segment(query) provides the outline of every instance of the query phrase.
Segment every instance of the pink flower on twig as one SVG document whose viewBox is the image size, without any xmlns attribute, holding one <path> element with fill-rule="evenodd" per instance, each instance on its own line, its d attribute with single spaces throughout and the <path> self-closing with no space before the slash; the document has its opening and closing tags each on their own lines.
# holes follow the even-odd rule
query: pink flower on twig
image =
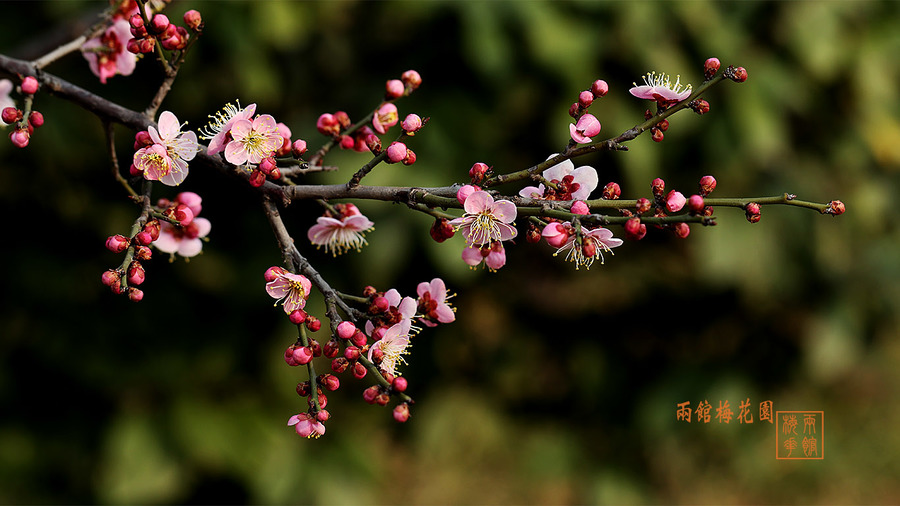
<svg viewBox="0 0 900 506">
<path fill-rule="evenodd" d="M 569 200 L 587 200 L 590 194 L 598 185 L 598 176 L 596 170 L 590 166 L 583 166 L 576 168 L 571 160 L 565 160 L 545 170 L 542 174 L 543 178 L 558 185 L 568 176 L 572 176 L 572 181 L 567 184 L 562 196 Z M 519 195 L 526 198 L 541 198 L 545 196 L 546 188 L 542 183 L 536 187 L 528 186 L 519 191 Z M 552 154 L 548 159 L 558 155 Z"/>
<path fill-rule="evenodd" d="M 430 282 L 422 282 L 417 286 L 418 302 L 418 309 L 425 317 L 418 320 L 423 324 L 430 327 L 436 326 L 439 323 L 449 323 L 455 321 L 455 314 L 454 309 L 445 301 L 449 298 L 445 284 L 441 278 L 435 278 Z"/>
<path fill-rule="evenodd" d="M 324 246 L 326 252 L 331 252 L 335 257 L 354 248 L 357 252 L 367 243 L 364 237 L 365 233 L 373 229 L 374 223 L 361 213 L 355 205 L 346 204 L 341 207 L 343 214 L 340 220 L 329 216 L 322 216 L 317 219 L 317 224 L 312 226 L 308 232 L 308 239 L 317 246 Z"/>
<path fill-rule="evenodd" d="M 195 133 L 191 131 L 181 132 L 181 125 L 174 114 L 165 110 L 160 116 L 158 130 L 152 126 L 147 129 L 153 144 L 140 149 L 135 153 L 133 161 L 136 168 L 144 173 L 145 180 L 157 180 L 169 186 L 177 186 L 185 179 L 188 173 L 188 161 L 193 159 L 199 150 Z"/>
<path fill-rule="evenodd" d="M 92 72 L 100 78 L 101 83 L 105 84 L 107 79 L 117 74 L 130 75 L 136 67 L 137 56 L 127 51 L 126 46 L 128 40 L 132 38 L 129 21 L 120 18 L 111 25 L 99 36 L 85 42 L 82 46 L 82 54 L 88 62 Z"/>
<path fill-rule="evenodd" d="M 314 417 L 306 413 L 291 416 L 287 424 L 289 426 L 293 426 L 298 435 L 303 437 L 316 439 L 325 433 L 325 426 Z"/>
<path fill-rule="evenodd" d="M 382 338 L 374 343 L 370 348 L 368 354 L 368 359 L 371 361 L 376 348 L 382 351 L 382 360 L 379 366 L 382 371 L 394 376 L 398 375 L 396 368 L 398 365 L 406 363 L 403 355 L 407 354 L 410 343 L 409 333 L 411 328 L 411 324 L 409 319 L 404 319 L 389 328 L 385 332 Z"/>
<path fill-rule="evenodd" d="M 593 262 L 599 258 L 601 263 L 604 263 L 603 251 L 613 253 L 611 249 L 623 245 L 623 240 L 614 237 L 611 231 L 602 227 L 588 230 L 582 229 L 580 247 L 576 242 L 578 234 L 568 232 L 572 227 L 571 223 L 565 222 L 561 224 L 551 223 L 545 228 L 542 234 L 551 244 L 558 244 L 564 241 L 554 254 L 554 257 L 563 251 L 567 251 L 566 260 L 576 263 L 576 270 L 582 265 L 589 269 Z"/>
<path fill-rule="evenodd" d="M 504 241 L 514 238 L 518 231 L 510 224 L 515 220 L 517 213 L 516 206 L 508 200 L 499 200 L 495 202 L 492 196 L 484 191 L 475 191 L 465 199 L 464 206 L 465 214 L 461 217 L 448 222 L 462 232 L 468 246 L 480 248 L 494 241 Z"/>
<path fill-rule="evenodd" d="M 259 164 L 263 158 L 271 156 L 283 144 L 283 137 L 278 131 L 277 124 L 271 115 L 266 114 L 257 117 L 252 122 L 247 119 L 236 119 L 231 126 L 230 132 L 232 139 L 225 147 L 225 157 L 228 162 L 238 166 L 246 163 Z"/>
<path fill-rule="evenodd" d="M 506 261 L 505 249 L 500 241 L 495 241 L 487 246 L 479 247 L 467 246 L 462 253 L 462 258 L 464 262 L 474 269 L 483 262 L 490 272 L 495 272 L 505 265 Z"/>
<path fill-rule="evenodd" d="M 311 283 L 305 276 L 292 273 L 278 267 L 270 269 L 274 275 L 275 279 L 266 284 L 266 291 L 272 298 L 277 299 L 275 304 L 282 303 L 285 313 L 289 314 L 298 309 L 302 309 L 305 305 L 311 290 Z"/>
<path fill-rule="evenodd" d="M 669 78 L 665 73 L 658 74 L 654 71 L 643 76 L 644 84 L 639 86 L 636 83 L 629 91 L 633 96 L 643 99 L 654 100 L 662 104 L 679 102 L 690 96 L 692 91 L 692 85 L 688 84 L 682 89 L 682 85 L 680 82 L 680 76 L 676 76 L 676 82 L 672 84 Z"/>
<path fill-rule="evenodd" d="M 251 104 L 245 108 L 241 109 L 238 101 L 236 105 L 226 104 L 222 111 L 217 112 L 215 116 L 210 115 L 211 120 L 209 124 L 200 130 L 200 138 L 206 140 L 210 140 L 206 154 L 213 155 L 225 150 L 226 145 L 231 141 L 231 129 L 234 123 L 239 120 L 250 120 L 255 112 L 256 108 L 256 104 Z"/>
</svg>

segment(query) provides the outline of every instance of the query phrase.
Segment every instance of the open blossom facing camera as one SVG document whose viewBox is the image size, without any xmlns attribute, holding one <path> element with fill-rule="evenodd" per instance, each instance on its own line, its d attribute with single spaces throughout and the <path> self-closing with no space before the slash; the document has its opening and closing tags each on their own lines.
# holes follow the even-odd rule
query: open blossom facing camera
<svg viewBox="0 0 900 506">
<path fill-rule="evenodd" d="M 126 46 L 128 40 L 132 38 L 130 23 L 124 19 L 118 19 L 99 36 L 85 42 L 82 46 L 82 54 L 88 62 L 92 72 L 100 78 L 101 83 L 105 84 L 107 79 L 117 74 L 126 75 L 131 75 L 136 66 L 137 56 L 127 51 Z"/>
<path fill-rule="evenodd" d="M 417 286 L 418 302 L 417 306 L 420 313 L 425 317 L 418 320 L 425 325 L 431 327 L 435 326 L 439 323 L 449 323 L 455 321 L 455 313 L 453 309 L 446 301 L 448 297 L 446 286 L 442 279 L 438 278 L 434 278 L 431 282 L 422 282 Z"/>
<path fill-rule="evenodd" d="M 576 270 L 582 265 L 589 269 L 593 262 L 599 258 L 601 263 L 604 263 L 603 251 L 612 253 L 612 249 L 623 244 L 622 240 L 613 237 L 613 231 L 600 227 L 586 231 L 582 230 L 582 238 L 580 248 L 576 242 L 577 236 L 570 222 L 558 223 L 553 222 L 547 225 L 541 234 L 551 245 L 558 248 L 554 256 L 563 251 L 568 251 L 566 260 L 576 263 Z"/>
<path fill-rule="evenodd" d="M 272 267 L 267 272 L 267 279 L 271 273 L 272 280 L 266 284 L 266 291 L 272 298 L 276 299 L 276 305 L 281 301 L 285 313 L 289 314 L 298 309 L 302 309 L 305 305 L 310 293 L 312 285 L 308 278 L 302 275 L 291 273 L 279 267 Z"/>
<path fill-rule="evenodd" d="M 182 183 L 188 174 L 188 161 L 193 159 L 199 150 L 195 133 L 191 131 L 181 132 L 181 125 L 173 113 L 166 111 L 160 115 L 159 126 L 158 130 L 151 125 L 148 129 L 151 144 L 140 149 L 134 154 L 133 161 L 136 169 L 142 172 L 146 180 L 157 180 L 169 186 L 176 186 Z"/>
<path fill-rule="evenodd" d="M 317 224 L 311 227 L 308 232 L 308 239 L 318 247 L 324 247 L 326 252 L 331 252 L 335 257 L 352 249 L 360 251 L 363 245 L 368 244 L 364 238 L 365 233 L 373 229 L 374 223 L 361 213 L 354 204 L 340 204 L 335 207 L 343 214 L 340 220 L 327 215 L 317 218 Z"/>
<path fill-rule="evenodd" d="M 208 235 L 211 229 L 211 223 L 206 218 L 198 217 L 201 207 L 201 197 L 194 192 L 181 192 L 175 200 L 188 206 L 192 211 L 193 219 L 184 226 L 178 227 L 164 221 L 160 221 L 160 233 L 158 239 L 152 243 L 158 249 L 163 252 L 188 258 L 193 257 L 201 253 L 203 245 L 202 239 Z"/>
<path fill-rule="evenodd" d="M 550 197 L 554 200 L 587 200 L 592 191 L 598 186 L 598 176 L 596 170 L 589 166 L 583 166 L 576 168 L 571 160 L 565 160 L 545 170 L 542 174 L 543 178 L 557 185 L 558 189 L 550 193 L 544 185 L 540 183 L 537 187 L 529 186 L 520 190 L 519 195 L 526 198 L 545 198 Z M 558 155 L 552 154 L 548 159 Z M 570 180 L 566 176 L 571 176 Z"/>
<path fill-rule="evenodd" d="M 225 147 L 225 157 L 228 162 L 238 166 L 245 163 L 258 164 L 265 158 L 271 156 L 283 144 L 283 137 L 278 131 L 277 124 L 271 115 L 266 114 L 257 117 L 252 122 L 247 119 L 236 119 L 231 126 L 230 133 L 232 139 Z"/>
<path fill-rule="evenodd" d="M 210 115 L 211 120 L 209 124 L 200 130 L 200 138 L 206 140 L 210 140 L 207 151 L 207 155 L 213 155 L 225 150 L 226 145 L 231 141 L 231 129 L 234 123 L 239 120 L 250 120 L 256 110 L 256 104 L 251 104 L 242 109 L 238 101 L 236 105 L 230 104 L 226 104 L 222 111 L 217 112 L 215 116 Z"/>
<path fill-rule="evenodd" d="M 682 89 L 682 85 L 680 82 L 680 76 L 676 76 L 676 82 L 672 84 L 669 78 L 665 73 L 658 74 L 654 71 L 642 76 L 645 84 L 639 86 L 636 84 L 628 91 L 634 96 L 642 99 L 655 100 L 660 103 L 680 102 L 690 96 L 692 91 L 692 85 L 688 84 Z"/>
<path fill-rule="evenodd" d="M 448 222 L 462 232 L 468 246 L 480 248 L 494 241 L 504 241 L 514 238 L 518 232 L 512 224 L 516 217 L 517 211 L 515 204 L 507 200 L 499 200 L 495 202 L 492 196 L 486 192 L 478 190 L 472 193 L 466 198 L 463 206 L 466 213 L 461 217 Z"/>
</svg>

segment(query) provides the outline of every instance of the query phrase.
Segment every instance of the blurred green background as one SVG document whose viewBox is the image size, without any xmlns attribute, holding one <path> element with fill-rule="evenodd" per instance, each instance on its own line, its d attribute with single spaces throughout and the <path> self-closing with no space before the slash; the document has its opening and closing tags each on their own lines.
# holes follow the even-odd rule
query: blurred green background
<svg viewBox="0 0 900 506">
<path fill-rule="evenodd" d="M 262 272 L 281 260 L 255 194 L 228 178 L 196 167 L 181 189 L 199 192 L 213 228 L 202 257 L 169 263 L 160 255 L 147 265 L 146 299 L 138 305 L 110 295 L 99 275 L 122 260 L 102 247 L 108 235 L 126 232 L 137 211 L 109 174 L 100 121 L 70 103 L 39 93 L 35 106 L 47 119 L 25 151 L 0 142 L 0 197 L 5 229 L 0 267 L 0 503 L 313 503 L 317 504 L 900 503 L 900 340 L 900 274 L 897 199 L 900 162 L 900 2 L 217 2 L 174 2 L 167 11 L 175 21 L 190 7 L 201 11 L 207 28 L 162 107 L 197 129 L 226 102 L 256 103 L 316 147 L 324 140 L 313 127 L 319 114 L 343 109 L 356 119 L 378 104 L 386 80 L 416 68 L 425 83 L 398 107 L 432 119 L 409 144 L 419 156 L 415 166 L 380 166 L 367 184 L 442 185 L 463 181 L 472 162 L 483 161 L 503 172 L 530 166 L 567 143 L 568 107 L 594 79 L 606 79 L 611 92 L 590 109 L 602 121 L 604 138 L 640 123 L 646 103 L 627 95 L 632 82 L 654 68 L 697 84 L 708 56 L 749 69 L 746 84 L 724 83 L 709 91 L 710 114 L 678 113 L 660 145 L 643 135 L 625 152 L 595 154 L 580 160 L 623 188 L 623 198 L 646 196 L 654 176 L 689 195 L 705 173 L 718 177 L 717 197 L 792 194 L 812 201 L 844 200 L 848 213 L 836 219 L 799 208 L 765 207 L 761 223 L 750 225 L 738 209 L 717 209 L 718 227 L 694 228 L 686 241 L 653 229 L 641 243 L 628 242 L 601 266 L 577 272 L 544 244 L 509 247 L 508 264 L 498 274 L 468 270 L 459 258 L 461 238 L 437 245 L 428 236 L 429 219 L 388 203 L 357 203 L 377 223 L 365 251 L 332 259 L 307 245 L 304 234 L 320 210 L 299 202 L 284 214 L 301 248 L 339 291 L 359 293 L 365 284 L 413 295 L 417 283 L 441 275 L 456 295 L 457 322 L 418 334 L 405 371 L 416 404 L 407 425 L 395 424 L 388 409 L 365 405 L 360 394 L 369 383 L 348 377 L 330 398 L 328 432 L 316 442 L 300 439 L 284 423 L 306 404 L 293 391 L 305 372 L 285 366 L 280 355 L 296 334 L 263 290 Z M 743 399 L 773 401 L 776 410 L 820 410 L 826 415 L 823 461 L 775 460 L 775 426 L 755 420 L 754 425 L 678 423 L 675 404 L 728 401 L 734 410 Z M 30 60 L 79 35 L 104 7 L 104 2 L 3 2 L 0 53 Z M 72 53 L 46 70 L 134 109 L 143 109 L 161 79 L 154 63 L 141 60 L 134 75 L 99 84 L 80 55 Z M 310 183 L 344 181 L 368 156 L 340 151 L 328 159 L 343 171 L 309 178 Z M 118 127 L 119 158 L 128 159 L 134 132 Z M 156 185 L 153 197 L 173 197 L 177 190 Z M 311 313 L 323 316 L 322 303 L 311 298 Z"/>
</svg>

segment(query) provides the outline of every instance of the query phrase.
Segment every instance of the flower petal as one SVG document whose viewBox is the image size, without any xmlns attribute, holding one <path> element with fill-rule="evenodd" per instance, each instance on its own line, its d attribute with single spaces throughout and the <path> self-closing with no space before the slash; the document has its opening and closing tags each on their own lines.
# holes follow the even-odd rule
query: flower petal
<svg viewBox="0 0 900 506">
<path fill-rule="evenodd" d="M 473 214 L 477 214 L 488 209 L 490 209 L 494 202 L 493 196 L 484 191 L 476 191 L 469 195 L 464 204 L 464 209 L 466 213 Z"/>
</svg>

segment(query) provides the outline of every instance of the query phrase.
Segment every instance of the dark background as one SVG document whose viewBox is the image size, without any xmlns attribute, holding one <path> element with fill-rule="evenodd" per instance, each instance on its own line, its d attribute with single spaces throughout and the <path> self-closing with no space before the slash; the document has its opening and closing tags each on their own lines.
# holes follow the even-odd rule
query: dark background
<svg viewBox="0 0 900 506">
<path fill-rule="evenodd" d="M 653 229 L 641 243 L 628 242 L 602 265 L 578 272 L 544 244 L 509 247 L 507 266 L 496 274 L 469 271 L 460 259 L 461 238 L 438 245 L 428 237 L 429 218 L 388 203 L 356 202 L 376 224 L 365 250 L 333 259 L 305 243 L 305 232 L 320 210 L 297 202 L 284 215 L 302 250 L 337 290 L 356 294 L 367 284 L 413 296 L 416 284 L 440 275 L 456 295 L 457 322 L 418 334 L 404 371 L 416 402 L 409 423 L 398 426 L 389 411 L 360 401 L 367 382 L 347 378 L 330 398 L 328 432 L 318 441 L 301 440 L 284 423 L 306 403 L 293 392 L 304 371 L 286 366 L 280 356 L 295 332 L 265 293 L 261 273 L 281 259 L 256 195 L 234 180 L 196 167 L 179 190 L 156 185 L 153 197 L 172 197 L 180 190 L 198 191 L 213 228 L 202 256 L 170 263 L 159 253 L 147 266 L 146 298 L 139 305 L 109 294 L 99 275 L 122 260 L 103 247 L 106 236 L 127 231 L 137 211 L 111 177 L 100 121 L 72 104 L 41 93 L 35 100 L 46 121 L 25 151 L 0 142 L 0 203 L 5 220 L 0 266 L 0 503 L 43 503 L 897 503 L 900 442 L 898 307 L 900 302 L 896 198 L 899 163 L 900 2 L 217 2 L 174 2 L 166 11 L 175 22 L 191 7 L 201 11 L 207 28 L 163 105 L 196 130 L 226 102 L 255 103 L 316 147 L 324 140 L 314 129 L 318 114 L 343 110 L 358 119 L 378 104 L 385 82 L 412 67 L 423 75 L 423 86 L 398 107 L 432 120 L 409 144 L 419 158 L 415 166 L 379 166 L 365 183 L 429 186 L 465 181 L 472 162 L 483 161 L 503 173 L 529 166 L 560 150 L 568 140 L 568 107 L 594 79 L 606 79 L 611 93 L 591 107 L 609 138 L 640 122 L 647 104 L 628 95 L 628 87 L 651 69 L 698 84 L 708 56 L 749 69 L 746 84 L 723 83 L 709 91 L 710 114 L 678 113 L 660 145 L 642 135 L 624 152 L 595 154 L 580 160 L 623 188 L 623 198 L 647 197 L 654 176 L 689 195 L 706 173 L 719 178 L 714 196 L 796 195 L 819 203 L 841 198 L 849 211 L 835 220 L 801 208 L 764 207 L 761 223 L 750 225 L 739 209 L 717 208 L 718 227 L 694 228 L 686 241 Z M 728 401 L 734 410 L 743 399 L 774 401 L 775 409 L 825 411 L 825 459 L 818 461 L 775 460 L 775 424 L 750 425 L 676 422 L 675 404 Z M 0 52 L 30 60 L 81 34 L 105 6 L 103 2 L 2 2 Z M 100 84 L 80 55 L 70 54 L 46 70 L 138 111 L 146 106 L 161 78 L 153 61 L 140 61 L 135 74 Z M 346 181 L 369 157 L 340 151 L 327 159 L 342 171 L 308 178 L 309 183 Z M 134 132 L 117 126 L 118 158 L 129 159 Z M 309 310 L 323 317 L 322 303 L 313 295 Z"/>
</svg>

